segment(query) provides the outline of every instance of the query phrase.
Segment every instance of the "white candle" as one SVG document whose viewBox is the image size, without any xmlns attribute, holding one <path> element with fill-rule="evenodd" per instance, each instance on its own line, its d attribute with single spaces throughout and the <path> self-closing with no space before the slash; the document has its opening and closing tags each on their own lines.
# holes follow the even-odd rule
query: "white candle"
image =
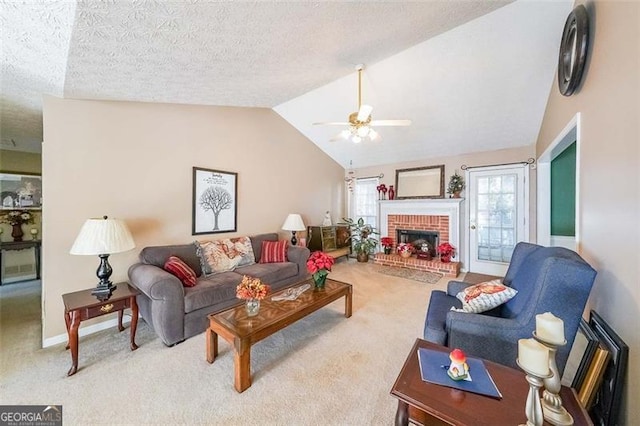
<svg viewBox="0 0 640 426">
<path fill-rule="evenodd" d="M 547 376 L 549 373 L 549 349 L 534 339 L 520 339 L 518 342 L 518 361 L 521 367 L 527 371 L 542 376 Z"/>
<path fill-rule="evenodd" d="M 564 329 L 564 324 L 562 320 L 549 312 L 536 315 L 536 336 L 543 341 L 556 344 L 562 344 L 565 342 Z"/>
</svg>

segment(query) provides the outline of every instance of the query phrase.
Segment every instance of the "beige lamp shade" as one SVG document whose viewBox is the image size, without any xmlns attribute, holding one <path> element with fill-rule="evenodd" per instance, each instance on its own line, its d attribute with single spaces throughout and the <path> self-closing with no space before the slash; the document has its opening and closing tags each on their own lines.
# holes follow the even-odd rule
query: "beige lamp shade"
<svg viewBox="0 0 640 426">
<path fill-rule="evenodd" d="M 110 219 L 106 216 L 103 218 L 93 218 L 89 219 L 85 222 L 70 251 L 70 254 L 77 255 L 97 255 L 118 253 L 130 250 L 136 247 L 131 234 L 124 221 L 117 219 Z"/>
<path fill-rule="evenodd" d="M 292 231 L 304 231 L 306 228 L 304 222 L 299 214 L 289 214 L 284 223 L 282 227 L 283 230 Z"/>
</svg>

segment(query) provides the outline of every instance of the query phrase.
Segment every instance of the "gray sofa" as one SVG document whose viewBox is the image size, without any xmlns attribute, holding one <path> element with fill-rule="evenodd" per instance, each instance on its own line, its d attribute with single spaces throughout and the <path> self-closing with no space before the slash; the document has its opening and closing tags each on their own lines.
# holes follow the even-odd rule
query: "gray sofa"
<svg viewBox="0 0 640 426">
<path fill-rule="evenodd" d="M 234 296 L 236 287 L 244 275 L 258 277 L 271 286 L 272 292 L 308 277 L 306 265 L 310 252 L 306 247 L 288 246 L 287 262 L 262 264 L 258 263 L 237 268 L 233 271 L 220 273 L 207 277 L 203 276 L 199 258 L 196 252 L 195 244 L 190 244 L 147 247 L 140 252 L 140 262 L 131 266 L 128 272 L 130 282 L 143 293 L 136 298 L 142 318 L 148 323 L 167 346 L 171 346 L 206 330 L 208 314 L 224 310 L 242 302 Z M 193 269 L 198 277 L 196 287 L 184 287 L 178 278 L 162 268 L 170 255 L 178 256 Z M 260 261 L 262 241 L 278 241 L 278 233 L 268 233 L 250 237 L 256 261 Z"/>
</svg>

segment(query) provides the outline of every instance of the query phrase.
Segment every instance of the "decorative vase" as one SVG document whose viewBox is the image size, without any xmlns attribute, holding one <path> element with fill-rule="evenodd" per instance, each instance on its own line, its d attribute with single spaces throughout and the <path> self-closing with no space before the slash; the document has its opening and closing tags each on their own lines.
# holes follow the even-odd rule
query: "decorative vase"
<svg viewBox="0 0 640 426">
<path fill-rule="evenodd" d="M 395 193 L 394 186 L 392 185 L 390 185 L 388 192 L 389 196 L 388 194 L 389 199 L 388 197 L 389 200 L 394 200 L 395 198 Z"/>
<path fill-rule="evenodd" d="M 15 224 L 13 225 L 12 226 L 12 234 L 13 239 L 15 242 L 19 242 L 23 241 L 22 238 L 24 234 L 23 233 L 21 224 Z"/>
<path fill-rule="evenodd" d="M 246 306 L 247 314 L 250 318 L 251 317 L 258 315 L 260 307 L 260 300 L 258 299 L 247 299 L 246 302 Z"/>
<path fill-rule="evenodd" d="M 388 255 L 391 254 L 392 248 L 390 247 L 384 247 L 384 254 Z"/>
<path fill-rule="evenodd" d="M 364 263 L 368 262 L 369 258 L 369 254 L 366 252 L 359 252 L 356 257 L 358 262 Z"/>
<path fill-rule="evenodd" d="M 453 193 L 453 197 L 451 198 L 461 198 L 460 194 L 461 192 L 462 191 L 457 191 Z"/>
<path fill-rule="evenodd" d="M 399 253 L 402 258 L 407 258 L 411 257 L 412 253 L 409 251 L 403 251 Z"/>
<path fill-rule="evenodd" d="M 321 290 L 325 288 L 326 279 L 328 275 L 329 274 L 323 274 L 325 275 L 314 276 L 316 275 L 311 276 L 313 277 L 314 285 L 315 289 Z"/>
</svg>

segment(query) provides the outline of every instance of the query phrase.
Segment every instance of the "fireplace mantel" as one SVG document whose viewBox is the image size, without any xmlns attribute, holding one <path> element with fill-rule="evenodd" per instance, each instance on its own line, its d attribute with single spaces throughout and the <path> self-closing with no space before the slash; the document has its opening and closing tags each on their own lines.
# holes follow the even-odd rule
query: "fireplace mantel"
<svg viewBox="0 0 640 426">
<path fill-rule="evenodd" d="M 462 233 L 463 220 L 462 216 L 463 210 L 462 202 L 465 199 L 459 198 L 457 199 L 452 198 L 448 199 L 422 199 L 400 200 L 389 200 L 379 201 L 379 223 L 380 237 L 387 236 L 388 232 L 388 215 L 407 215 L 448 216 L 449 220 L 449 242 L 457 249 L 456 258 L 457 260 L 461 259 L 465 249 L 463 242 Z"/>
</svg>

